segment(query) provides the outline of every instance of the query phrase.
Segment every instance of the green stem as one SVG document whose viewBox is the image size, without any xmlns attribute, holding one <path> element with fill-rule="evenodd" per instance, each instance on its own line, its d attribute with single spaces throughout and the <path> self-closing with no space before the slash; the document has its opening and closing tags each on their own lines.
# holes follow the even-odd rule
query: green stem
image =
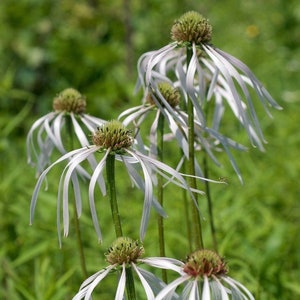
<svg viewBox="0 0 300 300">
<path fill-rule="evenodd" d="M 87 278 L 88 276 L 84 252 L 83 245 L 82 237 L 80 228 L 79 219 L 77 212 L 75 197 L 73 202 L 74 218 L 74 223 L 76 235 L 77 245 L 80 259 L 80 263 L 82 272 L 84 278 Z M 69 141 L 70 151 L 74 149 L 74 142 L 73 137 L 74 133 L 70 116 L 66 116 L 66 122 L 67 136 L 69 136 Z"/>
<path fill-rule="evenodd" d="M 212 237 L 214 250 L 217 252 L 218 252 L 218 247 L 216 235 L 216 231 L 214 223 L 213 212 L 213 205 L 210 190 L 210 185 L 208 181 L 204 181 L 205 185 L 205 190 L 207 199 L 209 215 L 210 219 L 210 226 Z M 205 152 L 203 160 L 204 172 L 204 176 L 205 178 L 209 178 L 209 172 L 207 158 L 207 153 Z"/>
<path fill-rule="evenodd" d="M 107 181 L 108 189 L 108 193 L 111 207 L 111 211 L 114 225 L 115 229 L 116 237 L 121 237 L 123 236 L 121 223 L 116 194 L 115 173 L 115 155 L 111 154 L 107 155 L 106 166 Z M 126 291 L 128 300 L 136 300 L 134 281 L 132 270 L 129 266 L 125 271 L 126 273 Z"/>
<path fill-rule="evenodd" d="M 107 155 L 106 166 L 107 182 L 108 188 L 108 192 L 111 208 L 112 217 L 115 229 L 116 237 L 120 237 L 123 236 L 120 218 L 116 194 L 115 175 L 115 155 L 111 154 Z"/>
<path fill-rule="evenodd" d="M 163 161 L 163 155 L 164 143 L 163 139 L 164 131 L 164 115 L 160 114 L 158 122 L 158 142 L 157 140 L 158 148 L 158 158 L 162 163 Z M 165 246 L 164 225 L 164 221 L 162 216 L 158 215 L 157 219 L 158 225 L 159 247 L 160 254 L 161 258 L 166 256 L 165 250 Z M 158 175 L 158 201 L 163 208 L 163 177 L 160 175 Z M 167 280 L 167 274 L 166 270 L 162 269 L 162 279 L 166 284 Z"/>
<path fill-rule="evenodd" d="M 186 225 L 186 229 L 189 246 L 189 249 L 191 253 L 194 249 L 193 250 L 192 239 L 192 233 L 190 219 L 189 207 L 189 203 L 187 195 L 187 191 L 183 189 L 182 191 L 183 191 L 182 195 L 184 200 L 184 206 Z M 186 162 L 184 162 L 184 171 L 186 174 Z M 182 155 L 184 155 L 183 153 Z"/>
<path fill-rule="evenodd" d="M 135 289 L 134 280 L 133 276 L 132 269 L 131 267 L 126 267 L 125 271 L 126 273 L 126 287 L 127 299 L 130 300 L 136 300 L 136 296 Z"/>
<path fill-rule="evenodd" d="M 189 152 L 188 169 L 189 175 L 195 175 L 195 163 L 194 140 L 194 108 L 191 99 L 188 99 L 187 107 L 188 121 L 188 134 Z M 195 205 L 198 204 L 197 194 L 194 192 L 194 198 L 196 202 L 192 204 L 193 229 L 194 236 L 193 236 L 196 249 L 203 249 L 204 247 L 202 233 L 202 228 L 200 216 L 199 208 Z M 189 177 L 189 184 L 191 189 L 197 189 L 196 180 L 194 177 Z M 187 46 L 187 64 L 189 66 L 192 55 L 192 49 Z"/>
<path fill-rule="evenodd" d="M 82 239 L 80 227 L 79 220 L 76 209 L 75 201 L 73 201 L 74 207 L 74 222 L 76 234 L 77 239 L 78 251 L 79 249 L 80 262 L 83 275 L 86 279 L 88 277 L 88 273 L 87 271 L 85 257 L 84 252 Z"/>
</svg>

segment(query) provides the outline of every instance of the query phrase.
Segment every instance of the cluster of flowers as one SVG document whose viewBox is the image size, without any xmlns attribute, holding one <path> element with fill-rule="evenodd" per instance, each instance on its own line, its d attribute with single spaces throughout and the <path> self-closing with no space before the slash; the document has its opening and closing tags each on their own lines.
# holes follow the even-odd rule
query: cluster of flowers
<svg viewBox="0 0 300 300">
<path fill-rule="evenodd" d="M 30 213 L 30 222 L 32 223 L 39 192 L 48 172 L 57 164 L 67 161 L 59 182 L 57 206 L 57 226 L 60 245 L 61 217 L 63 221 L 64 236 L 69 233 L 69 190 L 71 185 L 74 190 L 77 217 L 82 213 L 82 201 L 79 177 L 89 181 L 88 196 L 92 219 L 98 239 L 102 241 L 102 234 L 97 216 L 94 193 L 96 186 L 100 188 L 102 195 L 106 194 L 107 186 L 103 174 L 108 158 L 112 155 L 124 165 L 133 184 L 144 193 L 143 209 L 140 228 L 140 240 L 144 239 L 149 220 L 150 211 L 152 206 L 160 216 L 166 216 L 165 211 L 154 195 L 154 188 L 157 182 L 154 174 L 159 174 L 167 181 L 187 190 L 193 200 L 194 194 L 203 192 L 189 186 L 180 170 L 183 160 L 189 160 L 189 116 L 186 109 L 189 100 L 192 104 L 194 116 L 194 149 L 206 152 L 215 163 L 219 163 L 214 152 L 224 149 L 240 180 L 242 176 L 229 149 L 245 150 L 244 146 L 220 133 L 221 122 L 226 106 L 231 109 L 235 118 L 245 129 L 251 143 L 263 151 L 264 139 L 252 101 L 249 88 L 253 89 L 266 111 L 268 105 L 280 108 L 249 69 L 240 61 L 210 44 L 212 29 L 208 21 L 196 12 L 188 12 L 175 22 L 172 28 L 171 35 L 174 42 L 158 50 L 143 54 L 138 63 L 139 78 L 137 84 L 137 89 L 143 88 L 144 94 L 142 105 L 127 110 L 120 114 L 117 120 L 107 121 L 86 114 L 86 100 L 77 90 L 69 88 L 60 93 L 53 101 L 53 111 L 35 122 L 30 131 L 27 138 L 28 161 L 36 165 L 38 180 L 32 197 Z M 242 285 L 227 275 L 228 269 L 223 259 L 212 250 L 200 249 L 189 255 L 185 262 L 165 257 L 154 257 L 142 258 L 143 248 L 140 243 L 125 237 L 119 237 L 108 250 L 106 258 L 109 265 L 84 281 L 74 299 L 90 299 L 94 288 L 109 274 L 118 271 L 119 279 L 115 299 L 124 299 L 128 268 L 136 273 L 144 288 L 147 299 L 254 299 L 250 292 Z M 172 139 L 177 142 L 183 153 L 183 159 L 173 168 L 157 159 L 157 135 L 159 120 L 162 116 L 170 129 L 164 136 L 165 140 Z M 180 275 L 168 285 L 148 271 L 140 267 L 142 265 L 175 271 Z M 139 131 L 144 119 L 152 112 L 156 112 L 149 134 L 150 145 L 146 145 L 140 135 Z M 79 149 L 68 149 L 61 134 L 64 128 L 72 131 Z M 196 174 L 191 174 L 204 180 L 201 168 L 195 158 Z M 52 164 L 51 155 L 55 148 L 62 156 Z M 213 107 L 212 120 L 207 119 L 206 110 L 208 106 Z M 133 124 L 136 130 L 135 134 L 126 128 L 129 124 Z M 81 167 L 83 162 L 87 162 L 88 168 Z M 92 136 L 90 144 L 87 132 Z M 98 153 L 103 157 L 98 161 Z M 177 287 L 184 283 L 183 289 Z"/>
</svg>

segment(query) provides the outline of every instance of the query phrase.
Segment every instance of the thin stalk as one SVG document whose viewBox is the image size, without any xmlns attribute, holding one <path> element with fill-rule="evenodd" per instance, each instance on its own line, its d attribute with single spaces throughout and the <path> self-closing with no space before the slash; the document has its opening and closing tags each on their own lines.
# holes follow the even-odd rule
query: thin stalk
<svg viewBox="0 0 300 300">
<path fill-rule="evenodd" d="M 122 229 L 119 212 L 116 194 L 115 175 L 115 155 L 111 154 L 107 156 L 106 165 L 107 182 L 108 188 L 108 194 L 110 202 L 111 208 L 112 217 L 115 229 L 116 237 L 120 237 L 123 236 Z"/>
<path fill-rule="evenodd" d="M 189 245 L 189 249 L 191 253 L 194 249 L 193 250 L 192 239 L 192 233 L 190 220 L 189 203 L 187 195 L 187 191 L 183 189 L 182 192 L 183 192 L 182 195 L 184 202 L 184 209 L 186 224 L 186 231 Z M 186 174 L 186 162 L 184 162 L 184 171 Z M 184 155 L 183 153 L 182 155 Z"/>
<path fill-rule="evenodd" d="M 130 300 L 134 300 L 138 299 L 136 297 L 134 281 L 132 270 L 132 268 L 130 267 L 126 267 L 125 271 L 126 277 L 126 289 L 127 299 Z"/>
<path fill-rule="evenodd" d="M 194 140 L 194 108 L 191 99 L 188 99 L 187 107 L 188 121 L 188 136 L 189 152 L 188 169 L 189 175 L 195 175 L 195 163 Z M 194 241 L 196 249 L 203 249 L 204 247 L 202 233 L 202 228 L 199 209 L 196 206 L 196 204 L 192 203 L 192 210 Z M 193 177 L 189 177 L 189 184 L 191 189 L 197 189 L 196 179 Z M 192 55 L 192 49 L 187 46 L 187 64 L 189 66 Z M 198 204 L 197 194 L 194 192 L 194 197 L 197 204 Z"/>
<path fill-rule="evenodd" d="M 115 229 L 116 237 L 121 237 L 123 236 L 121 223 L 116 194 L 115 173 L 115 155 L 111 154 L 107 156 L 106 165 L 106 170 L 108 190 L 108 194 L 110 202 L 111 208 L 112 217 Z M 128 300 L 136 300 L 135 288 L 134 284 L 134 280 L 131 267 L 125 269 L 126 275 L 126 291 Z"/>
<path fill-rule="evenodd" d="M 164 144 L 163 138 L 164 132 L 164 117 L 161 113 L 159 116 L 158 123 L 158 137 L 157 141 L 158 151 L 158 158 L 162 163 L 164 158 L 163 156 Z M 159 248 L 159 252 L 161 257 L 165 257 L 165 246 L 164 225 L 164 221 L 162 216 L 158 215 L 157 218 L 158 226 Z M 157 193 L 158 201 L 163 208 L 163 197 L 164 193 L 163 188 L 163 177 L 160 175 L 158 175 L 158 191 Z M 167 282 L 167 274 L 166 270 L 162 269 L 162 278 L 165 283 Z"/>
<path fill-rule="evenodd" d="M 214 222 L 213 207 L 213 203 L 210 191 L 210 182 L 208 181 L 204 181 L 206 197 L 207 199 L 208 210 L 209 216 L 209 220 L 211 233 L 214 251 L 218 252 L 218 246 L 215 227 Z M 209 176 L 208 155 L 206 151 L 204 151 L 203 158 L 203 162 L 204 176 L 205 178 L 209 178 Z M 206 119 L 209 119 L 208 114 L 209 116 L 209 106 L 207 100 L 206 102 L 207 106 L 204 106 L 205 116 L 206 114 Z"/>
<path fill-rule="evenodd" d="M 74 223 L 76 235 L 77 245 L 79 254 L 81 270 L 84 278 L 87 278 L 88 276 L 84 252 L 81 231 L 79 222 L 79 218 L 77 212 L 75 197 L 73 202 L 74 218 Z M 74 141 L 73 139 L 74 133 L 70 116 L 66 116 L 66 122 L 67 136 L 69 136 L 69 149 L 72 150 L 74 149 Z"/>
<path fill-rule="evenodd" d="M 217 241 L 215 225 L 214 226 L 213 209 L 213 205 L 210 190 L 210 184 L 208 181 L 204 181 L 205 186 L 205 190 L 207 199 L 209 215 L 210 222 L 210 226 L 213 243 L 214 250 L 217 252 L 218 252 L 218 245 Z M 209 178 L 209 171 L 207 159 L 207 153 L 205 152 L 203 160 L 204 173 L 204 177 L 206 178 Z"/>
</svg>

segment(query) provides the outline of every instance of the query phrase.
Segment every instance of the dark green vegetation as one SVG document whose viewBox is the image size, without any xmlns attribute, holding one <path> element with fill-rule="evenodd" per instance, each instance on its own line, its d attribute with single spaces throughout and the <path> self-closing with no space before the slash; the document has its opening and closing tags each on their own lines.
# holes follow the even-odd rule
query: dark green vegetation
<svg viewBox="0 0 300 300">
<path fill-rule="evenodd" d="M 25 141 L 28 130 L 36 119 L 51 111 L 53 97 L 66 87 L 74 87 L 87 96 L 87 111 L 91 114 L 108 120 L 115 117 L 124 109 L 140 103 L 140 97 L 132 95 L 137 73 L 135 67 L 139 56 L 146 51 L 159 48 L 171 41 L 169 31 L 174 19 L 189 9 L 196 10 L 209 18 L 213 28 L 213 44 L 244 61 L 252 70 L 284 109 L 280 112 L 272 111 L 274 119 L 260 114 L 262 127 L 268 142 L 265 154 L 252 148 L 241 132 L 228 121 L 228 126 L 232 126 L 233 137 L 249 146 L 249 153 L 235 153 L 245 182 L 242 186 L 224 156 L 224 165 L 222 169 L 211 166 L 211 178 L 226 177 L 229 184 L 212 186 L 216 227 L 220 253 L 229 262 L 230 274 L 249 288 L 258 299 L 296 299 L 300 297 L 300 241 L 299 237 L 300 223 L 299 180 L 300 162 L 299 158 L 300 70 L 300 5 L 297 0 L 241 1 L 176 1 L 70 1 L 54 1 L 22 0 L 17 2 L 2 0 L 0 4 L 0 160 L 0 231 L 0 299 L 70 299 L 78 289 L 82 281 L 74 233 L 71 228 L 70 236 L 63 240 L 63 248 L 59 250 L 56 231 L 56 194 L 58 177 L 63 168 L 57 167 L 49 176 L 49 190 L 41 192 L 33 226 L 29 227 L 29 205 L 35 182 L 34 171 L 26 163 Z M 89 275 L 105 266 L 103 253 L 115 237 L 112 225 L 107 201 L 100 198 L 101 222 L 104 235 L 104 243 L 98 246 L 87 204 L 81 222 Z M 166 221 L 167 239 L 167 255 L 183 259 L 188 252 L 183 232 L 182 203 L 173 201 L 175 192 L 169 188 L 170 200 L 166 199 L 166 209 L 170 218 Z M 126 230 L 137 238 L 136 228 L 140 221 L 139 214 L 143 197 L 140 193 L 134 194 L 120 169 L 119 196 L 125 224 L 132 219 Z M 154 215 L 145 239 L 146 255 L 157 256 L 156 246 L 151 235 L 156 236 Z M 204 222 L 206 246 L 211 248 L 208 222 Z M 101 299 L 112 299 L 110 287 L 103 293 Z M 206 202 L 203 198 L 203 216 L 207 216 Z M 128 199 L 128 195 L 134 195 L 133 199 Z"/>
</svg>

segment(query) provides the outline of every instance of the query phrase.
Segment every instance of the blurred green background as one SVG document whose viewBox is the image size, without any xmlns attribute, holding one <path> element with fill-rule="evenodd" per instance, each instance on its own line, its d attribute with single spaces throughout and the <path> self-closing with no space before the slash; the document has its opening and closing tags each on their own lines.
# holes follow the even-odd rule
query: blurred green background
<svg viewBox="0 0 300 300">
<path fill-rule="evenodd" d="M 170 40 L 170 29 L 174 20 L 188 10 L 196 10 L 208 18 L 213 26 L 213 44 L 243 61 L 248 65 L 284 109 L 283 111 L 272 111 L 273 120 L 261 113 L 261 123 L 267 142 L 265 154 L 251 147 L 242 133 L 232 134 L 249 146 L 249 153 L 235 153 L 245 182 L 242 186 L 225 158 L 219 157 L 225 163 L 222 169 L 212 166 L 211 174 L 212 178 L 224 177 L 228 178 L 228 186 L 213 186 L 212 192 L 220 254 L 229 262 L 230 275 L 247 286 L 257 299 L 300 299 L 300 223 L 299 180 L 300 162 L 299 157 L 300 137 L 299 133 L 300 93 L 300 3 L 296 0 L 209 1 L 183 0 L 168 1 L 104 0 L 77 1 L 37 0 L 0 0 L 0 148 L 1 154 L 0 177 L 0 244 L 0 299 L 71 299 L 83 280 L 80 270 L 74 231 L 63 242 L 63 248 L 59 250 L 56 229 L 56 185 L 61 169 L 49 176 L 49 192 L 41 192 L 33 226 L 29 227 L 29 204 L 35 184 L 34 170 L 26 164 L 25 136 L 35 120 L 52 110 L 52 98 L 66 87 L 74 87 L 87 96 L 89 113 L 104 119 L 112 119 L 125 109 L 140 103 L 140 95 L 133 95 L 136 77 L 136 62 L 142 53 L 165 46 Z M 103 216 L 100 222 L 104 233 L 104 243 L 98 245 L 88 211 L 85 207 L 85 213 L 81 218 L 89 275 L 105 266 L 103 252 L 113 240 L 114 235 L 109 215 Z M 182 222 L 181 204 L 166 201 L 168 216 L 165 227 L 169 229 L 167 255 L 183 259 L 187 253 L 185 234 L 172 226 Z M 151 223 L 145 241 L 146 255 L 157 256 L 155 221 Z M 136 239 L 138 234 L 134 231 L 141 218 L 124 213 L 124 223 L 133 224 L 128 228 Z M 102 287 L 99 299 L 113 299 L 111 291 Z M 204 221 L 207 247 L 211 247 L 208 222 Z M 121 178 L 120 191 L 133 192 Z M 129 205 L 134 211 L 137 200 L 133 198 L 133 203 L 123 203 L 124 212 Z M 208 215 L 203 201 L 203 216 Z"/>
</svg>

